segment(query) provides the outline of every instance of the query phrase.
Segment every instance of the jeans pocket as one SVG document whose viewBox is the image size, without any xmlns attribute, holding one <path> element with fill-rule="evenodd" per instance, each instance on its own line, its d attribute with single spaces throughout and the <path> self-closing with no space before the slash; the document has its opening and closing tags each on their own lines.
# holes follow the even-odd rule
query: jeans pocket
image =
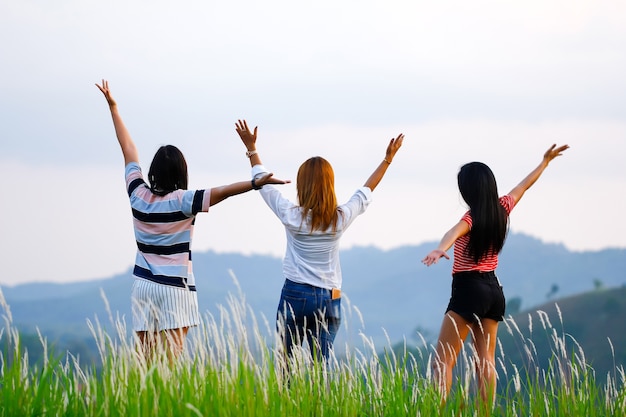
<svg viewBox="0 0 626 417">
<path fill-rule="evenodd" d="M 282 315 L 285 319 L 295 321 L 302 318 L 305 314 L 306 304 L 306 298 L 300 297 L 293 297 L 282 293 L 278 310 L 280 315 Z"/>
</svg>

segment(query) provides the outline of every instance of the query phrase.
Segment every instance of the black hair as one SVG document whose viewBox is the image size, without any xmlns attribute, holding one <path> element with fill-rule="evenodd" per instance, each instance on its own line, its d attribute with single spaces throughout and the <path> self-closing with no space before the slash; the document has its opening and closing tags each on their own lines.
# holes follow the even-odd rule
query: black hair
<svg viewBox="0 0 626 417">
<path fill-rule="evenodd" d="M 188 187 L 188 173 L 186 161 L 181 151 L 176 147 L 172 145 L 164 145 L 159 148 L 155 154 L 151 163 L 148 175 L 151 190 L 154 194 L 161 195 L 165 195 L 175 190 L 180 189 L 186 190 Z"/>
<path fill-rule="evenodd" d="M 485 256 L 492 253 L 497 255 L 502 249 L 508 232 L 508 214 L 500 203 L 495 176 L 489 167 L 483 163 L 477 162 L 472 162 L 462 166 L 457 177 L 459 190 L 463 198 L 469 207 L 472 220 L 472 226 L 469 237 L 469 241 L 465 253 L 477 263 Z"/>
</svg>

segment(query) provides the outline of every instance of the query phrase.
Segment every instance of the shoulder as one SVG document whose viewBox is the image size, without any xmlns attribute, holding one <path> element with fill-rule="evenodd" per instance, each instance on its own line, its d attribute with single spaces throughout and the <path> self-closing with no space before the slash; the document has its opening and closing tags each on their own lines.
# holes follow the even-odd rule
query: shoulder
<svg viewBox="0 0 626 417">
<path fill-rule="evenodd" d="M 141 169 L 138 163 L 132 162 L 127 164 L 125 168 L 125 178 L 127 191 L 129 196 L 140 186 L 145 183 L 143 178 Z"/>
<path fill-rule="evenodd" d="M 351 200 L 354 199 L 358 199 L 366 202 L 370 202 L 372 200 L 373 194 L 372 190 L 369 187 L 363 186 L 356 189 L 351 198 Z"/>
<path fill-rule="evenodd" d="M 504 207 L 507 212 L 509 214 L 515 205 L 515 201 L 514 197 L 508 194 L 503 196 L 499 199 L 500 204 Z"/>
<path fill-rule="evenodd" d="M 288 217 L 292 216 L 294 212 L 300 213 L 300 207 L 285 196 L 282 193 L 278 188 L 266 183 L 258 192 L 265 202 L 272 211 L 283 220 Z"/>
<path fill-rule="evenodd" d="M 371 203 L 373 194 L 370 188 L 366 187 L 359 187 L 352 195 L 349 200 L 345 203 L 340 205 L 339 208 L 353 207 L 360 206 L 367 207 Z"/>
<path fill-rule="evenodd" d="M 350 199 L 346 202 L 338 206 L 337 210 L 342 213 L 344 219 L 350 219 L 355 217 L 365 212 L 372 200 L 372 192 L 370 188 L 366 187 L 359 187 L 353 194 Z"/>
<path fill-rule="evenodd" d="M 127 179 L 132 177 L 133 179 L 136 178 L 143 178 L 142 175 L 142 171 L 140 165 L 136 162 L 129 162 L 125 167 L 125 176 Z"/>
<path fill-rule="evenodd" d="M 467 211 L 466 211 L 460 220 L 460 222 L 464 222 L 468 224 L 471 228 L 472 222 L 471 212 L 469 210 Z"/>
</svg>

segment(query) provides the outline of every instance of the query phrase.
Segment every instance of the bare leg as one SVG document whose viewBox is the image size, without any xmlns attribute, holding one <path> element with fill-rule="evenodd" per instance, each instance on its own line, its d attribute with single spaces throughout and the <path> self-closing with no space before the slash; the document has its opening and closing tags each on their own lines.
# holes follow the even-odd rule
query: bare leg
<svg viewBox="0 0 626 417">
<path fill-rule="evenodd" d="M 155 355 L 163 350 L 167 355 L 169 361 L 171 362 L 183 352 L 184 344 L 189 327 L 165 330 L 159 333 L 154 332 L 142 331 L 136 332 L 140 343 L 140 352 L 148 363 L 154 359 Z"/>
<path fill-rule="evenodd" d="M 161 339 L 163 347 L 166 349 L 167 356 L 170 363 L 176 358 L 180 356 L 184 349 L 184 345 L 189 328 L 190 327 L 183 327 L 181 328 L 164 330 L 161 334 Z"/>
<path fill-rule="evenodd" d="M 480 320 L 480 323 L 476 323 L 472 325 L 473 342 L 478 359 L 476 366 L 479 392 L 486 412 L 490 413 L 494 403 L 497 378 L 495 363 L 495 356 L 498 322 L 491 319 L 484 318 Z"/>
<path fill-rule="evenodd" d="M 470 329 L 470 323 L 455 312 L 449 311 L 444 318 L 442 324 L 436 348 L 436 356 L 433 363 L 434 371 L 434 377 L 443 398 L 444 403 L 450 391 L 452 383 L 452 373 L 464 341 L 468 334 Z"/>
<path fill-rule="evenodd" d="M 154 333 L 146 331 L 137 331 L 136 333 L 140 343 L 140 345 L 138 348 L 138 352 L 146 362 L 149 362 L 153 356 L 156 346 L 156 338 Z"/>
</svg>

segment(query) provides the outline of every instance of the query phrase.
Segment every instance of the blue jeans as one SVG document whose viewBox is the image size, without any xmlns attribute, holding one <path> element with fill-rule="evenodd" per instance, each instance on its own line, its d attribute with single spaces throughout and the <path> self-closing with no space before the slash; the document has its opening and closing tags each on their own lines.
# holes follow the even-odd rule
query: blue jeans
<svg viewBox="0 0 626 417">
<path fill-rule="evenodd" d="M 313 358 L 317 361 L 321 358 L 328 359 L 336 335 L 339 329 L 341 321 L 341 298 L 332 299 L 331 290 L 285 280 L 277 313 L 277 328 L 283 340 L 286 354 L 291 356 L 294 344 L 301 345 L 306 337 Z"/>
</svg>

